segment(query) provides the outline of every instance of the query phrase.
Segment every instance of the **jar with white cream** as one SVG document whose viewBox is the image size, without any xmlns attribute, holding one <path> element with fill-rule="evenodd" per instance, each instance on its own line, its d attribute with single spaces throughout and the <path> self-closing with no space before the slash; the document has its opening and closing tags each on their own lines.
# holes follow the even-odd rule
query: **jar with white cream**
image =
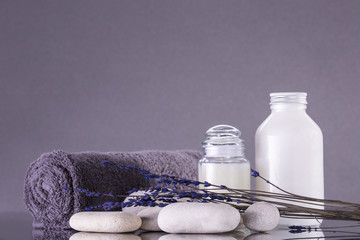
<svg viewBox="0 0 360 240">
<path fill-rule="evenodd" d="M 204 158 L 199 161 L 199 181 L 204 182 L 206 181 L 212 184 L 219 185 L 224 185 L 229 188 L 236 189 L 250 189 L 250 163 L 245 157 L 244 148 L 244 143 L 242 139 L 240 139 L 240 131 L 234 127 L 227 125 L 218 125 L 209 129 L 206 133 L 206 139 L 203 143 L 203 149 L 205 154 Z M 227 190 L 214 190 L 217 192 L 224 192 Z"/>
</svg>

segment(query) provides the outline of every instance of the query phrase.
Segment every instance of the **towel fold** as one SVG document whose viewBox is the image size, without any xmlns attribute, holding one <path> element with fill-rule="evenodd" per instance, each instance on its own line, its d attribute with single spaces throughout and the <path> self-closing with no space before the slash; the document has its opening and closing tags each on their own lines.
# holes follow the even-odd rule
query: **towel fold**
<svg viewBox="0 0 360 240">
<path fill-rule="evenodd" d="M 133 188 L 150 187 L 150 182 L 141 175 L 135 171 L 128 171 L 115 166 L 103 165 L 104 160 L 120 165 L 129 166 L 134 166 L 146 169 L 157 174 L 167 174 L 189 179 L 197 179 L 197 164 L 201 156 L 201 152 L 188 150 L 170 151 L 114 152 L 105 153 L 93 152 L 68 153 L 59 150 L 44 154 L 30 165 L 25 178 L 24 200 L 28 209 L 34 217 L 34 226 L 41 228 L 69 228 L 68 221 L 73 214 L 80 211 L 84 211 L 85 207 L 96 206 L 108 201 L 122 201 L 121 197 L 116 199 L 104 196 L 96 197 L 89 197 L 84 194 L 76 190 L 79 189 L 86 189 L 92 192 L 111 193 L 118 195 L 123 194 Z M 64 186 L 75 190 L 63 190 Z M 115 208 L 112 210 L 121 210 Z"/>
</svg>

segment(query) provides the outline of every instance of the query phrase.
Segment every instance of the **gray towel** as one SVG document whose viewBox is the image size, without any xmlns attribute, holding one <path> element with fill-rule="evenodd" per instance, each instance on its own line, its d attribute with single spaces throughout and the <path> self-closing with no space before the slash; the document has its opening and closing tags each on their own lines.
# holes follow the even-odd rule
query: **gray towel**
<svg viewBox="0 0 360 240">
<path fill-rule="evenodd" d="M 189 179 L 197 179 L 197 165 L 198 161 L 201 157 L 201 153 L 197 151 L 185 150 L 181 151 L 152 151 L 130 152 L 115 152 L 103 153 L 95 152 L 67 153 L 63 151 L 55 151 L 44 154 L 30 165 L 25 178 L 24 200 L 28 209 L 34 217 L 34 226 L 48 228 L 69 228 L 68 221 L 73 214 L 80 211 L 84 211 L 85 207 L 96 206 L 108 201 L 115 201 L 122 202 L 122 198 L 115 199 L 110 197 L 103 196 L 97 197 L 89 197 L 84 194 L 77 191 L 77 189 L 86 189 L 93 192 L 112 193 L 117 195 L 124 194 L 133 188 L 149 187 L 151 182 L 135 171 L 121 169 L 113 165 L 102 165 L 104 160 L 120 165 L 129 166 L 133 166 L 146 169 L 157 174 L 164 174 L 173 175 Z M 64 185 L 74 191 L 63 190 Z M 115 208 L 112 210 L 121 210 Z"/>
</svg>

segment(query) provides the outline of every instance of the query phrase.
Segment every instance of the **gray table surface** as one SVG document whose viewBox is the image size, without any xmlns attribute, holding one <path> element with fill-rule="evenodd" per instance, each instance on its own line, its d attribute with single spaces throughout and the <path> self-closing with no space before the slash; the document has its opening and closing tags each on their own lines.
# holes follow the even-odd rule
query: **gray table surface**
<svg viewBox="0 0 360 240">
<path fill-rule="evenodd" d="M 255 240 L 267 240 L 290 239 L 360 239 L 360 227 L 343 228 L 331 229 L 325 229 L 326 227 L 355 225 L 360 223 L 343 221 L 327 221 L 323 222 L 324 232 L 308 232 L 292 234 L 286 229 L 272 231 L 266 234 L 250 234 L 250 232 L 245 229 L 240 229 L 232 233 L 212 235 L 171 235 L 163 233 L 141 233 L 137 239 L 148 240 L 156 240 L 160 238 L 165 240 L 190 239 L 203 239 L 232 240 L 236 239 Z M 33 239 L 38 240 L 52 239 L 57 240 L 70 239 L 68 238 L 76 232 L 72 231 L 61 231 L 37 229 L 32 229 L 32 222 L 33 220 L 30 214 L 25 212 L 19 212 L 17 213 L 0 213 L 0 240 L 29 240 Z M 127 239 L 125 235 L 123 239 Z"/>
</svg>

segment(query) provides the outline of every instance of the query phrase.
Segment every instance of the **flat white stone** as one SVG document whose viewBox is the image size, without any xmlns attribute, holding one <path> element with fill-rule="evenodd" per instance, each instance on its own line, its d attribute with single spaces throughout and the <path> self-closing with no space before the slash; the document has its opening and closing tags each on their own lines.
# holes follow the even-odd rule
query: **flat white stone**
<svg viewBox="0 0 360 240">
<path fill-rule="evenodd" d="M 127 207 L 123 208 L 122 209 L 123 212 L 127 212 L 137 214 L 145 209 L 149 208 L 151 207 L 145 206 L 135 206 L 137 207 L 132 206 L 131 207 Z M 129 195 L 123 202 L 126 202 L 130 200 L 128 199 L 133 199 L 137 196 L 141 196 L 145 193 L 151 194 L 151 192 L 147 191 L 137 191 L 139 192 L 135 192 Z M 191 198 L 182 198 L 180 199 L 175 199 L 179 202 L 185 202 Z M 160 203 L 162 202 L 158 202 L 156 203 Z"/>
<path fill-rule="evenodd" d="M 135 207 L 131 206 L 133 207 L 128 207 L 122 208 L 122 212 L 124 212 L 131 213 L 136 215 L 140 212 L 147 208 L 150 208 L 146 206 L 139 206 Z"/>
<path fill-rule="evenodd" d="M 140 237 L 133 234 L 124 234 L 104 233 L 93 233 L 83 232 L 79 232 L 77 233 L 76 233 L 69 238 L 69 240 L 142 240 Z"/>
<path fill-rule="evenodd" d="M 142 220 L 142 224 L 140 228 L 141 229 L 147 231 L 161 231 L 161 230 L 158 224 L 158 216 L 160 212 L 163 208 L 159 207 L 148 207 L 137 214 L 141 219 Z"/>
<path fill-rule="evenodd" d="M 136 214 L 137 214 L 143 210 L 149 207 L 145 206 L 135 206 L 137 207 L 132 206 L 130 207 L 126 207 L 121 209 L 123 210 L 121 211 Z M 134 199 L 136 195 L 137 196 L 140 196 L 145 195 L 143 194 L 147 192 L 145 191 L 139 191 L 131 194 L 126 198 L 125 199 L 123 202 L 126 202 L 130 200 L 128 199 Z"/>
<path fill-rule="evenodd" d="M 73 215 L 70 219 L 69 223 L 72 228 L 79 231 L 88 232 L 118 233 L 128 232 L 132 232 L 138 230 L 141 225 L 141 218 L 136 215 L 131 213 L 119 212 L 94 212 L 80 212 Z"/>
<path fill-rule="evenodd" d="M 187 202 L 182 202 L 180 203 L 173 203 L 163 208 L 160 212 L 158 218 L 158 226 L 164 231 L 170 233 L 215 233 L 228 232 L 233 230 L 240 224 L 240 214 L 238 210 L 228 204 L 224 204 Z"/>
<path fill-rule="evenodd" d="M 278 224 L 280 219 L 280 215 L 277 207 L 269 203 L 263 202 L 257 202 L 248 207 L 245 212 L 243 218 L 244 225 L 251 230 L 259 232 L 264 232 L 269 231 L 277 227 Z"/>
</svg>

